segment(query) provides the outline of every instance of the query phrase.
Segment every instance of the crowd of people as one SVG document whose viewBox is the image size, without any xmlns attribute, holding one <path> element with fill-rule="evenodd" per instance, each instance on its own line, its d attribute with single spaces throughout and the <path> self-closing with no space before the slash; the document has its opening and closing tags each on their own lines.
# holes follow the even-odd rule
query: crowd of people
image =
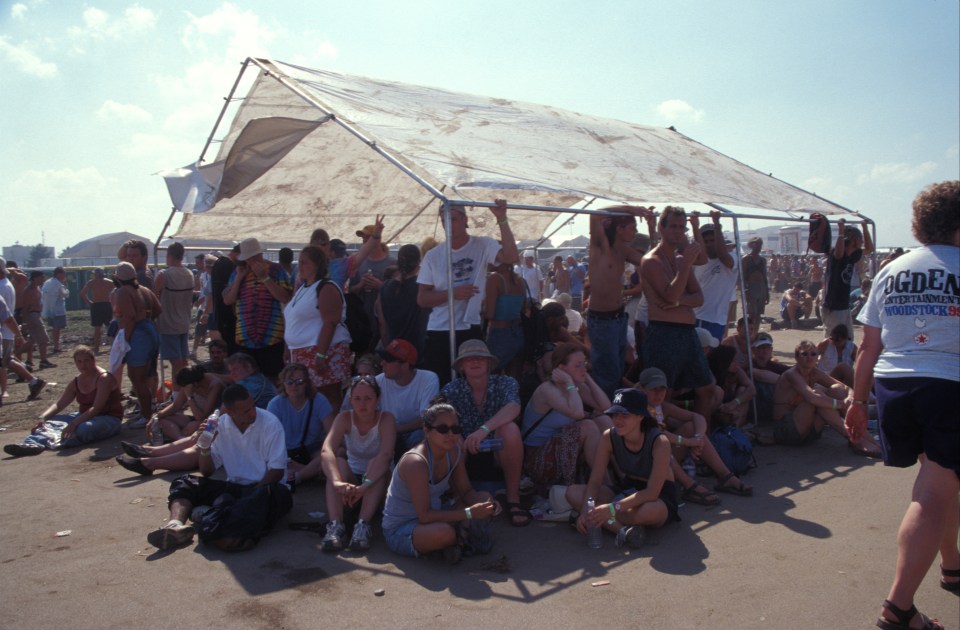
<svg viewBox="0 0 960 630">
<path fill-rule="evenodd" d="M 709 437 L 724 426 L 748 430 L 757 441 L 799 446 L 816 440 L 827 426 L 846 438 L 856 454 L 908 461 L 897 442 L 913 429 L 884 419 L 928 407 L 902 407 L 923 380 L 935 379 L 944 396 L 957 389 L 957 227 L 955 181 L 915 219 L 915 233 L 924 246 L 889 263 L 877 274 L 864 263 L 873 246 L 867 231 L 839 222 L 837 239 L 823 257 L 765 258 L 758 238 L 740 260 L 724 235 L 719 211 L 702 217 L 671 205 L 661 209 L 621 206 L 590 218 L 589 263 L 556 257 L 545 274 L 531 252 L 519 253 L 502 199 L 491 208 L 501 238 L 471 235 L 465 207 L 451 209 L 449 240 L 427 246 L 403 245 L 395 258 L 382 240 L 384 216 L 355 233 L 363 245 L 353 254 L 321 228 L 313 233 L 292 267 L 293 251 L 272 263 L 256 238 L 246 238 L 226 254 L 200 254 L 198 277 L 185 267 L 182 244 L 167 247 L 165 268 L 152 277 L 141 241 L 125 243 L 111 281 L 99 270 L 80 294 L 91 306 L 94 344 L 73 349 L 77 375 L 23 443 L 6 445 L 5 452 L 19 457 L 108 438 L 121 431 L 123 366 L 137 402 L 132 427 L 144 427 L 153 444 L 124 443 L 119 465 L 142 476 L 158 470 L 184 471 L 170 486 L 170 521 L 147 538 L 162 550 L 200 540 L 226 550 L 249 550 L 292 505 L 292 491 L 309 481 L 324 483 L 329 520 L 321 547 L 328 552 L 369 550 L 379 516 L 386 545 L 401 556 L 439 552 L 450 560 L 490 548 L 488 520 L 503 512 L 510 525 L 522 527 L 534 520 L 520 493 L 523 487 L 566 504 L 579 531 L 600 527 L 616 535 L 617 545 L 641 545 L 645 530 L 677 519 L 680 502 L 716 505 L 722 492 L 749 498 L 753 492 Z M 63 270 L 23 281 L 14 265 L 0 266 L 0 319 L 4 324 L 4 366 L 28 382 L 33 399 L 45 384 L 30 373 L 33 347 L 40 349 L 40 367 L 50 366 L 43 318 L 52 329 L 55 353 L 65 324 Z M 810 316 L 817 293 L 824 335 L 793 347 L 793 364 L 773 359 L 773 336 L 759 330 L 772 292 L 784 293 L 779 312 L 788 326 Z M 952 501 L 956 503 L 957 450 L 932 458 L 924 429 L 909 448 L 931 456 L 938 485 L 953 479 Z M 945 587 L 956 588 L 956 509 L 941 544 Z M 851 291 L 874 275 L 877 292 L 860 295 L 866 331 L 861 349 L 855 345 Z M 947 260 L 943 269 L 915 274 L 900 269 L 926 253 L 929 243 Z M 168 400 L 156 407 L 157 361 L 168 361 L 173 375 Z M 921 294 L 949 308 L 891 306 L 890 294 Z M 910 602 L 908 580 L 891 591 L 886 615 L 898 616 Z M 114 320 L 109 368 L 97 365 L 102 325 Z M 742 272 L 747 312 L 727 334 Z M 209 362 L 195 363 L 197 344 L 208 337 Z M 956 418 L 939 425 L 956 447 Z M 935 350 L 940 363 L 920 370 L 925 353 Z M 870 414 L 880 416 L 880 430 L 864 430 Z M 864 366 L 879 359 L 876 386 Z M 708 474 L 718 479 L 711 491 L 696 479 Z M 648 236 L 638 236 L 637 218 L 646 224 Z M 227 480 L 209 479 L 222 466 Z M 76 400 L 79 412 L 61 415 Z"/>
</svg>

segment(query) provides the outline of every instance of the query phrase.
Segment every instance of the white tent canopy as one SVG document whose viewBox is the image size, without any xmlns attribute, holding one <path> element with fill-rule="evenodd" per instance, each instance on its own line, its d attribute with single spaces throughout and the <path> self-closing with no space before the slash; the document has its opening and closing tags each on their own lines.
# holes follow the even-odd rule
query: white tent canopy
<svg viewBox="0 0 960 630">
<path fill-rule="evenodd" d="M 619 203 L 650 205 L 697 203 L 793 213 L 856 214 L 843 207 L 742 164 L 675 131 L 585 115 L 550 107 L 309 69 L 276 61 L 248 59 L 241 71 L 258 71 L 257 77 L 232 122 L 214 163 L 226 165 L 223 182 L 242 180 L 243 185 L 213 191 L 217 205 L 207 212 L 186 215 L 175 238 L 223 238 L 237 240 L 253 235 L 265 241 L 305 242 L 314 228 L 323 227 L 334 237 L 350 235 L 377 213 L 386 214 L 388 241 L 418 242 L 428 236 L 443 237 L 434 200 L 489 202 L 502 196 L 513 206 L 529 206 L 560 212 Z M 540 237 L 557 216 L 551 212 L 512 212 L 513 233 L 520 239 Z M 278 138 L 287 132 L 292 120 L 313 122 L 290 143 L 279 148 L 270 138 L 271 120 L 276 120 Z M 484 209 L 470 213 L 473 233 L 499 235 L 492 215 Z M 253 120 L 258 127 L 257 140 L 268 147 L 257 170 L 258 148 L 240 137 Z M 243 166 L 242 174 L 230 174 L 233 163 Z"/>
</svg>

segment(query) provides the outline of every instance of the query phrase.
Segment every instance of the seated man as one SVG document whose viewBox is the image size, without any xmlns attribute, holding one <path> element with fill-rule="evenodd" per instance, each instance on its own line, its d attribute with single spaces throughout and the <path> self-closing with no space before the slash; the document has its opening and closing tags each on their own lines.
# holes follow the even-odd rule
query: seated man
<svg viewBox="0 0 960 630">
<path fill-rule="evenodd" d="M 805 340 L 795 347 L 796 366 L 787 370 L 778 380 L 775 388 L 773 415 L 775 421 L 774 438 L 778 444 L 801 445 L 818 438 L 825 424 L 829 425 L 846 438 L 850 440 L 842 415 L 845 411 L 849 388 L 816 368 L 817 352 L 815 344 Z M 855 453 L 870 457 L 881 457 L 880 445 L 866 432 L 858 441 L 850 441 L 850 447 Z"/>
<path fill-rule="evenodd" d="M 208 373 L 220 375 L 224 375 L 228 374 L 228 369 L 226 361 L 228 354 L 228 346 L 226 342 L 221 339 L 211 339 L 207 346 L 209 356 L 209 360 L 199 363 Z"/>
<path fill-rule="evenodd" d="M 392 341 L 382 350 L 377 351 L 381 358 L 383 371 L 375 377 L 381 389 L 380 408 L 395 415 L 397 434 L 395 459 L 423 440 L 422 415 L 439 392 L 439 379 L 437 375 L 427 370 L 415 368 L 418 358 L 416 348 L 408 341 L 397 338 Z"/>
<path fill-rule="evenodd" d="M 748 361 L 747 354 L 750 350 L 748 343 L 751 343 L 758 338 L 759 330 L 759 320 L 755 322 L 742 317 L 737 322 L 736 334 L 728 337 L 723 340 L 722 345 L 735 347 L 736 351 L 734 361 L 744 370 L 748 370 Z"/>
<path fill-rule="evenodd" d="M 794 286 L 783 293 L 780 304 L 780 314 L 785 323 L 786 328 L 798 328 L 800 319 L 805 316 L 809 316 L 809 314 L 812 309 L 812 299 L 803 289 L 803 284 L 797 281 Z"/>
<path fill-rule="evenodd" d="M 495 462 L 502 467 L 506 490 L 506 509 L 510 524 L 517 527 L 529 525 L 533 518 L 528 511 L 521 508 L 519 488 L 523 462 L 523 447 L 520 431 L 515 421 L 520 413 L 518 382 L 511 377 L 491 373 L 496 364 L 496 357 L 490 353 L 485 343 L 480 340 L 467 340 L 461 344 L 453 366 L 462 375 L 443 387 L 442 394 L 456 410 L 463 428 L 464 446 L 467 453 L 466 465 L 470 477 L 477 480 L 494 481 L 497 473 L 493 468 Z M 481 452 L 481 443 L 494 436 L 503 442 L 497 453 Z"/>
<path fill-rule="evenodd" d="M 756 392 L 755 402 L 757 415 L 752 420 L 758 424 L 770 424 L 773 420 L 773 397 L 776 384 L 781 375 L 791 367 L 773 358 L 773 340 L 770 334 L 766 332 L 759 332 L 752 345 L 753 381 Z M 761 442 L 772 442 L 772 436 L 765 440 L 761 438 Z"/>
<path fill-rule="evenodd" d="M 237 352 L 227 358 L 228 375 L 232 381 L 245 387 L 254 399 L 256 406 L 266 410 L 268 403 L 278 394 L 271 380 L 261 373 L 255 359 L 251 356 L 242 352 Z"/>
<path fill-rule="evenodd" d="M 199 466 L 202 477 L 184 474 L 172 482 L 169 497 L 170 518 L 167 524 L 148 535 L 148 542 L 161 550 L 171 549 L 191 544 L 197 529 L 202 541 L 225 551 L 243 551 L 251 549 L 292 506 L 290 490 L 280 482 L 284 479 L 287 456 L 283 428 L 279 420 L 267 411 L 257 408 L 251 395 L 244 387 L 235 384 L 227 387 L 223 395 L 223 414 L 209 448 L 199 450 Z M 197 528 L 184 524 L 194 506 L 211 506 L 197 521 Z M 227 481 L 209 479 L 215 470 L 221 466 L 225 469 Z"/>
</svg>

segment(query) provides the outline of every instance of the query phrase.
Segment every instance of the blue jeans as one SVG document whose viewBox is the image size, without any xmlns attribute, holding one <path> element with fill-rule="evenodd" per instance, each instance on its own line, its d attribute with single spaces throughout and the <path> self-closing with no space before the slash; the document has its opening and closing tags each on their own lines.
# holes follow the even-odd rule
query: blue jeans
<svg viewBox="0 0 960 630">
<path fill-rule="evenodd" d="M 60 415 L 46 421 L 41 432 L 33 433 L 24 439 L 23 444 L 35 444 L 52 449 L 73 447 L 109 438 L 120 433 L 121 429 L 121 419 L 113 416 L 103 415 L 94 417 L 78 425 L 72 437 L 65 441 L 60 442 L 59 437 L 70 421 L 80 415 L 79 413 Z"/>
<path fill-rule="evenodd" d="M 614 318 L 608 319 L 601 319 L 591 316 L 588 310 L 587 319 L 587 325 L 591 346 L 590 357 L 592 377 L 599 387 L 612 399 L 614 391 L 621 388 L 623 370 L 626 357 L 627 337 L 626 329 L 628 316 L 624 313 Z"/>
</svg>

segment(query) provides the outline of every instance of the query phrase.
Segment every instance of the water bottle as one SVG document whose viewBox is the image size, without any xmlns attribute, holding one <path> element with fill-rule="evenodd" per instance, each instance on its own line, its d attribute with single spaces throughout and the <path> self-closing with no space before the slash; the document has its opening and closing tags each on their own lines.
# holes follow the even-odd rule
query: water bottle
<svg viewBox="0 0 960 630">
<path fill-rule="evenodd" d="M 592 549 L 600 549 L 603 545 L 602 531 L 600 527 L 588 526 L 587 529 L 587 545 Z M 593 497 L 589 497 L 587 500 L 586 506 L 587 514 L 597 506 Z"/>
<path fill-rule="evenodd" d="M 150 442 L 152 446 L 162 446 L 164 441 L 159 417 L 155 414 L 152 419 Z"/>
<path fill-rule="evenodd" d="M 504 443 L 503 439 L 494 437 L 495 438 L 487 438 L 481 441 L 479 448 L 479 452 L 493 452 L 502 450 Z"/>
<path fill-rule="evenodd" d="M 214 438 L 218 426 L 219 416 L 215 413 L 208 417 L 205 429 L 201 434 L 197 442 L 197 446 L 201 449 L 205 450 L 209 448 Z"/>
</svg>

